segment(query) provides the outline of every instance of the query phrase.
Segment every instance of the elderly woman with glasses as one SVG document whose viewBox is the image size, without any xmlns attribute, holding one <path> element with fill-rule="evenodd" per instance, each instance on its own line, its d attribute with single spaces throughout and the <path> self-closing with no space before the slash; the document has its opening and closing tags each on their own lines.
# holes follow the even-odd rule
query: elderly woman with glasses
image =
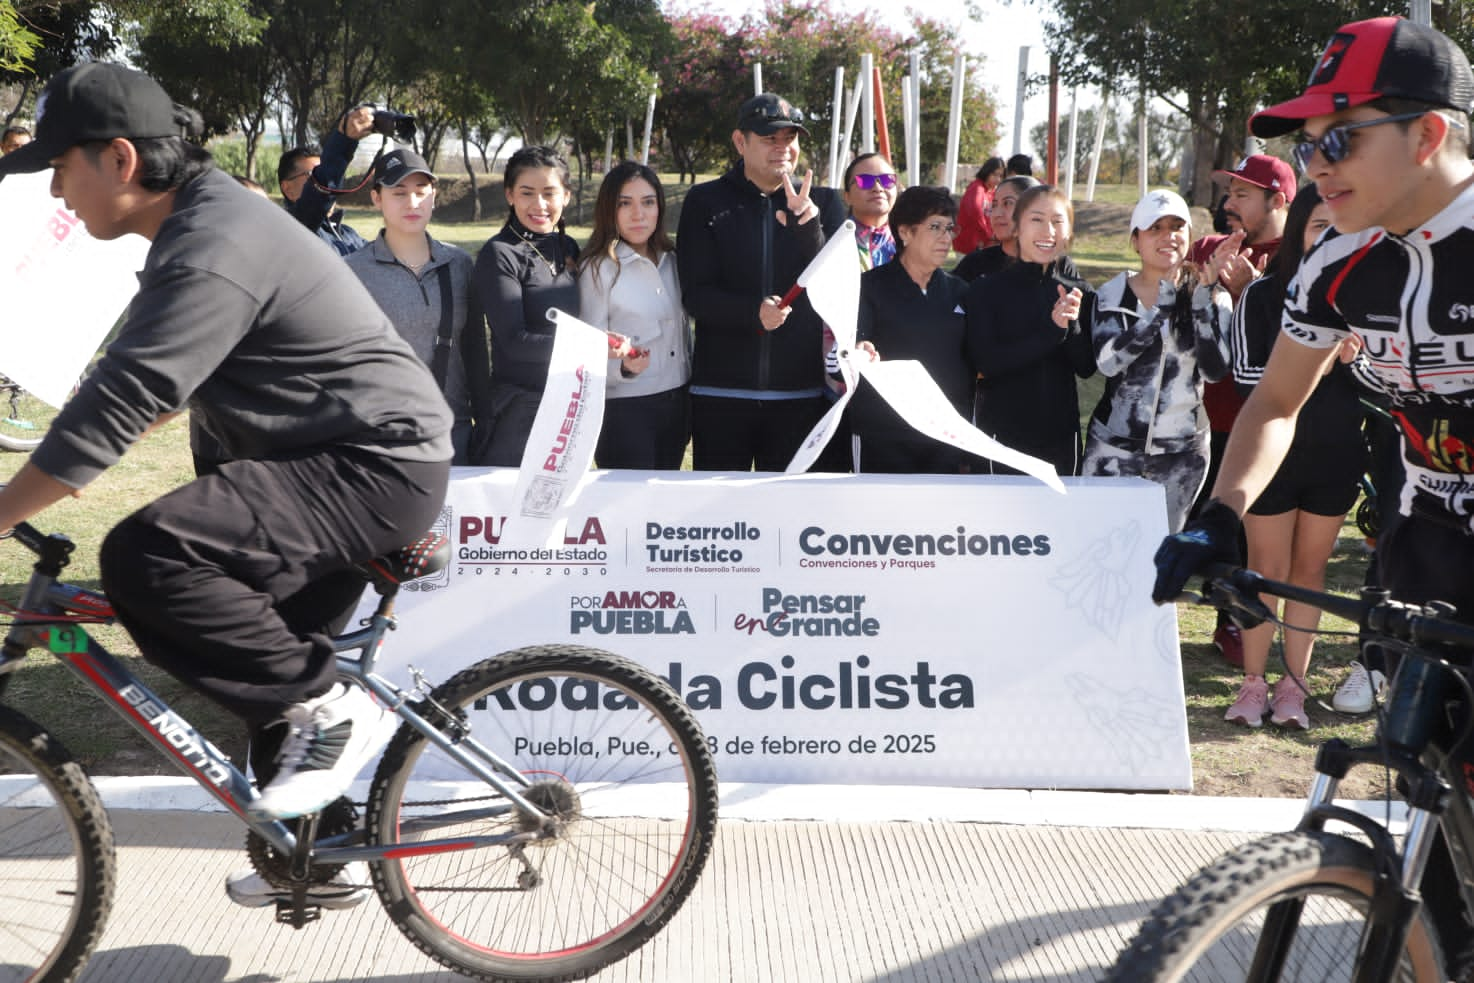
<svg viewBox="0 0 1474 983">
<path fill-rule="evenodd" d="M 873 358 L 914 359 L 920 362 L 960 414 L 967 415 L 971 410 L 973 373 L 964 356 L 965 320 L 959 306 L 967 285 L 941 268 L 948 258 L 955 229 L 956 204 L 945 188 L 920 186 L 906 189 L 897 197 L 889 222 L 896 241 L 896 260 L 862 273 L 858 321 L 858 347 Z M 863 378 L 849 410 L 855 435 L 855 471 L 870 473 L 959 473 L 962 451 L 913 431 Z"/>
</svg>

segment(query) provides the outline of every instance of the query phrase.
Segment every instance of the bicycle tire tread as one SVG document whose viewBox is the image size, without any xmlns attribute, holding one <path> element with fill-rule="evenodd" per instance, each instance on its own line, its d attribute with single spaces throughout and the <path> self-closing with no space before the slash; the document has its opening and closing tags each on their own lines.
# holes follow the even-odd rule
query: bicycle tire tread
<svg viewBox="0 0 1474 983">
<path fill-rule="evenodd" d="M 404 905 L 388 897 L 377 864 L 373 865 L 375 882 L 387 913 L 404 935 L 430 958 L 470 977 L 493 983 L 526 980 L 554 982 L 581 980 L 629 955 L 656 934 L 680 909 L 689 896 L 713 846 L 719 798 L 716 769 L 699 724 L 689 706 L 655 673 L 624 657 L 590 647 L 567 644 L 547 644 L 521 648 L 489 658 L 457 672 L 434 690 L 431 697 L 445 705 L 459 702 L 453 695 L 469 688 L 485 689 L 488 675 L 515 676 L 532 671 L 554 674 L 571 668 L 612 679 L 628 678 L 655 704 L 691 752 L 694 830 L 691 846 L 679 864 L 679 871 L 658 907 L 651 912 L 634 929 L 564 973 L 530 967 L 528 975 L 489 971 L 458 959 L 453 952 L 438 949 L 405 921 Z M 401 727 L 382 756 L 371 787 L 367 821 L 372 838 L 384 815 L 383 791 L 395 775 L 410 763 L 407 756 L 423 738 L 407 725 Z"/>
<path fill-rule="evenodd" d="M 113 831 L 103 804 L 88 776 L 59 742 L 42 727 L 12 707 L 0 706 L 0 738 L 40 772 L 44 770 L 79 837 L 79 860 L 82 865 L 82 893 L 78 917 L 59 962 L 43 976 L 37 977 L 36 983 L 70 983 L 79 976 L 103 934 L 113 902 L 117 871 L 116 848 Z"/>
<path fill-rule="evenodd" d="M 1202 869 L 1152 910 L 1127 948 L 1120 955 L 1102 983 L 1144 983 L 1177 978 L 1183 953 L 1198 942 L 1204 930 L 1232 917 L 1232 909 L 1243 904 L 1245 895 L 1261 895 L 1303 871 L 1325 871 L 1339 868 L 1365 871 L 1372 878 L 1373 854 L 1367 845 L 1332 833 L 1293 831 L 1274 834 L 1237 847 Z M 1442 956 L 1431 926 L 1423 923 L 1436 959 L 1442 964 Z"/>
</svg>

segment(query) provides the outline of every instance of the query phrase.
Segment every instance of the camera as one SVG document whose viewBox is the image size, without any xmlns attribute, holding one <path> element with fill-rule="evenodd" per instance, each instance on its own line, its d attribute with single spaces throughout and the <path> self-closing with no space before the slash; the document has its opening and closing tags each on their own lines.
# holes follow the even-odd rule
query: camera
<svg viewBox="0 0 1474 983">
<path fill-rule="evenodd" d="M 386 109 L 374 109 L 372 131 L 387 137 L 391 137 L 402 144 L 413 140 L 416 130 L 416 121 L 413 115 L 405 114 Z"/>
</svg>

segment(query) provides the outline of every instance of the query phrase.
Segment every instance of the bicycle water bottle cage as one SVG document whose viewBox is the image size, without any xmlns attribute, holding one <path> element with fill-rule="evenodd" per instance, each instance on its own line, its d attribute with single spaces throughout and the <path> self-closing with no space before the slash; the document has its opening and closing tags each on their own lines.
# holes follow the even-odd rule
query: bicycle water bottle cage
<svg viewBox="0 0 1474 983">
<path fill-rule="evenodd" d="M 451 545 L 448 538 L 439 534 L 431 533 L 405 547 L 379 557 L 359 567 L 373 585 L 376 592 L 382 595 L 394 592 L 403 583 L 439 572 L 447 567 L 451 558 Z"/>
</svg>

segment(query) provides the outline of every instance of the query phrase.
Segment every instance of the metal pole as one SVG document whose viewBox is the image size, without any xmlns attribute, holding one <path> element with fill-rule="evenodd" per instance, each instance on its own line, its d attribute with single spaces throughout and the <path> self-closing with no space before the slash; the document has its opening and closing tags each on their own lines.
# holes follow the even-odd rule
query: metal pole
<svg viewBox="0 0 1474 983">
<path fill-rule="evenodd" d="M 916 185 L 916 167 L 911 148 L 911 138 L 914 131 L 914 125 L 912 93 L 913 81 L 910 74 L 902 77 L 903 141 L 906 157 L 905 182 L 908 187 Z"/>
<path fill-rule="evenodd" d="M 762 73 L 762 64 L 758 62 L 753 64 L 754 91 L 754 95 L 761 95 L 764 91 Z"/>
<path fill-rule="evenodd" d="M 957 174 L 966 64 L 965 55 L 959 50 L 954 61 L 953 83 L 949 116 L 946 156 L 942 181 L 950 193 L 955 193 L 957 188 Z"/>
<path fill-rule="evenodd" d="M 1025 98 L 1028 74 L 1027 70 L 1029 46 L 1021 46 L 1019 50 L 1019 62 L 1014 119 L 1013 148 L 1013 154 L 1019 154 L 1022 150 L 1022 134 Z"/>
<path fill-rule="evenodd" d="M 844 88 L 844 67 L 836 67 L 832 102 L 830 144 L 827 175 L 827 182 L 830 187 L 838 187 L 840 139 L 843 116 Z"/>
<path fill-rule="evenodd" d="M 1097 110 L 1097 116 L 1088 179 L 1086 201 L 1094 201 L 1094 197 L 1100 161 L 1103 145 L 1103 140 L 1111 93 L 1108 86 L 1102 89 L 1100 105 Z"/>
<path fill-rule="evenodd" d="M 1076 170 L 1078 119 L 1078 90 L 1072 87 L 1071 94 L 1070 119 L 1068 131 L 1065 186 L 1067 197 L 1073 200 Z"/>
<path fill-rule="evenodd" d="M 908 166 L 913 176 L 913 183 L 926 181 L 922 168 L 920 132 L 921 126 L 921 63 L 919 50 L 913 49 L 909 56 L 909 69 L 911 80 L 911 124 L 907 131 L 907 150 Z"/>
<path fill-rule="evenodd" d="M 844 132 L 841 153 L 841 159 L 849 157 L 852 145 L 854 130 L 859 108 L 862 102 L 864 92 L 868 87 L 867 79 L 863 76 L 858 79 L 846 104 Z M 843 163 L 847 166 L 849 161 L 844 159 Z"/>
<path fill-rule="evenodd" d="M 861 107 L 861 153 L 872 153 L 875 149 L 875 105 L 873 93 L 873 55 L 866 53 L 861 55 L 861 83 L 863 87 Z"/>
<path fill-rule="evenodd" d="M 1409 21 L 1426 26 L 1432 26 L 1432 0 L 1410 0 L 1409 7 Z"/>
<path fill-rule="evenodd" d="M 614 129 L 612 126 L 607 130 L 604 169 L 606 174 L 611 170 L 612 164 L 614 137 Z"/>
<path fill-rule="evenodd" d="M 1146 110 L 1147 104 L 1144 84 L 1140 91 L 1138 99 L 1138 198 L 1144 197 L 1147 190 L 1147 176 L 1148 130 Z"/>
<path fill-rule="evenodd" d="M 1058 80 L 1057 57 L 1051 52 L 1049 66 L 1048 97 L 1045 181 L 1050 184 L 1058 184 L 1058 138 L 1059 124 L 1058 101 Z"/>
<path fill-rule="evenodd" d="M 653 89 L 649 95 L 644 124 L 644 131 L 640 161 L 642 165 L 648 165 L 653 117 L 657 96 L 657 92 Z"/>
</svg>

